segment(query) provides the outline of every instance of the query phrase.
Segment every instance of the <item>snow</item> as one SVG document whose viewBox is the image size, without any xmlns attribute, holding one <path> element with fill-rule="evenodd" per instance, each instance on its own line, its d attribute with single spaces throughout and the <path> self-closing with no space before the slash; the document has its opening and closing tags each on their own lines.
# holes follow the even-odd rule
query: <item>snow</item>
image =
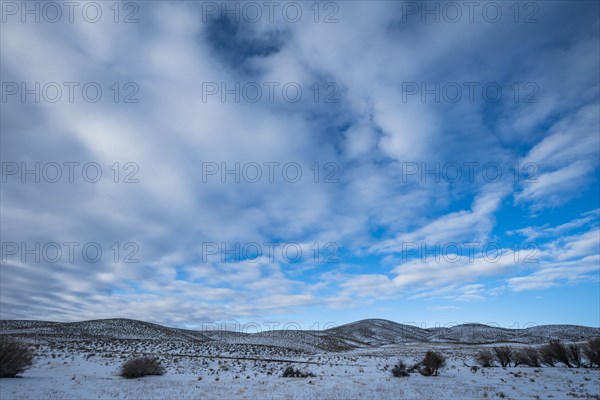
<svg viewBox="0 0 600 400">
<path fill-rule="evenodd" d="M 505 398 L 513 399 L 556 398 L 600 398 L 600 369 L 556 367 L 520 367 L 471 369 L 474 354 L 483 348 L 503 343 L 517 347 L 552 337 L 578 339 L 600 335 L 597 328 L 566 326 L 537 327 L 526 335 L 518 335 L 510 330 L 479 325 L 466 325 L 428 330 L 381 320 L 367 320 L 323 331 L 277 331 L 249 334 L 234 332 L 194 332 L 129 320 L 105 320 L 66 324 L 31 321 L 0 321 L 0 332 L 31 344 L 35 354 L 35 364 L 19 378 L 0 378 L 0 399 L 189 399 L 193 398 L 242 399 L 341 399 L 356 398 L 397 399 L 402 398 L 436 399 Z M 406 378 L 393 378 L 390 369 L 401 358 L 409 366 L 421 359 L 427 350 L 437 350 L 447 358 L 447 364 L 435 378 L 414 373 Z M 128 358 L 140 355 L 156 356 L 166 368 L 166 375 L 129 380 L 118 376 L 120 366 Z M 282 378 L 281 373 L 289 366 L 314 373 L 312 378 Z"/>
<path fill-rule="evenodd" d="M 204 358 L 161 355 L 162 363 L 168 368 L 165 375 L 129 380 L 118 377 L 118 371 L 123 359 L 117 354 L 107 357 L 103 353 L 88 357 L 83 353 L 72 356 L 70 352 L 52 353 L 45 349 L 32 368 L 24 373 L 22 378 L 0 379 L 0 399 L 79 399 L 83 398 L 154 399 L 229 398 L 250 399 L 254 398 L 305 399 L 325 398 L 329 399 L 368 398 L 387 399 L 410 398 L 430 399 L 465 398 L 500 398 L 501 394 L 511 399 L 538 398 L 600 397 L 600 370 L 593 369 L 557 367 L 553 368 L 487 368 L 472 372 L 469 366 L 472 362 L 469 356 L 478 349 L 446 345 L 435 347 L 449 358 L 448 364 L 437 377 L 425 377 L 415 373 L 407 378 L 393 378 L 389 370 L 401 355 L 407 362 L 416 360 L 424 351 L 423 346 L 403 345 L 395 348 L 387 347 L 379 354 L 372 349 L 370 355 L 359 352 L 349 352 L 341 354 L 324 354 L 294 358 L 289 362 L 276 362 L 234 359 Z M 289 365 L 313 372 L 316 378 L 281 378 L 281 372 Z M 319 364 L 301 364 L 308 361 Z"/>
</svg>

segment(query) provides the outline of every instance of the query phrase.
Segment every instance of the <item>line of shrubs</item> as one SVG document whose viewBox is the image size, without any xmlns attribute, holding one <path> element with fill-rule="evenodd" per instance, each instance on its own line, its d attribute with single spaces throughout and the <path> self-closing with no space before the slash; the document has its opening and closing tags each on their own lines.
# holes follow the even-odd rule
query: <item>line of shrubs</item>
<svg viewBox="0 0 600 400">
<path fill-rule="evenodd" d="M 539 367 L 543 364 L 553 367 L 559 362 L 568 367 L 585 367 L 592 368 L 596 366 L 600 367 L 600 338 L 590 339 L 586 344 L 570 344 L 566 345 L 558 340 L 552 340 L 547 344 L 542 346 L 538 349 L 531 347 L 517 348 L 513 348 L 506 346 L 495 347 L 491 350 L 482 350 L 475 355 L 475 359 L 476 363 L 483 367 L 494 367 L 496 361 L 503 367 L 523 365 L 533 367 Z"/>
<path fill-rule="evenodd" d="M 405 363 L 401 360 L 391 368 L 392 375 L 395 377 L 408 377 L 410 373 L 417 372 L 424 376 L 437 376 L 440 369 L 446 365 L 445 357 L 440 353 L 428 350 L 422 360 L 408 368 Z"/>
</svg>

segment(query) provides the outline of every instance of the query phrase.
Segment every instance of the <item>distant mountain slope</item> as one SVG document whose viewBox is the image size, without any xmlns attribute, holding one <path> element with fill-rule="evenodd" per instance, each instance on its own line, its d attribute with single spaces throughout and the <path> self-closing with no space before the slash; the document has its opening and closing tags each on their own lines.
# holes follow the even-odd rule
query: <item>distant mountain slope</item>
<svg viewBox="0 0 600 400">
<path fill-rule="evenodd" d="M 126 319 L 106 319 L 67 323 L 32 321 L 10 321 L 4 320 L 0 321 L 0 334 L 11 334 L 45 336 L 49 336 L 66 339 L 108 338 L 115 339 L 139 339 L 162 340 L 211 340 L 200 332 L 175 328 L 171 328 L 156 324 L 141 321 Z"/>
<path fill-rule="evenodd" d="M 543 325 L 524 329 L 521 335 L 521 339 L 530 342 L 536 342 L 545 341 L 549 339 L 559 339 L 565 341 L 580 341 L 588 339 L 591 337 L 596 337 L 600 336 L 600 329 L 590 327 L 574 325 Z"/>
<path fill-rule="evenodd" d="M 359 321 L 352 323 L 329 329 L 325 331 L 328 335 L 333 335 L 360 346 L 378 346 L 395 343 L 410 342 L 422 342 L 426 341 L 429 334 L 427 330 L 409 325 L 401 324 L 387 320 L 377 319 L 368 319 Z"/>
<path fill-rule="evenodd" d="M 600 329 L 596 328 L 572 325 L 546 325 L 530 327 L 522 329 L 512 329 L 496 327 L 480 324 L 464 324 L 446 328 L 440 328 L 434 329 L 428 340 L 434 342 L 480 343 L 509 342 L 534 343 L 544 343 L 551 339 L 557 339 L 571 342 L 585 340 L 592 337 L 600 336 Z"/>
<path fill-rule="evenodd" d="M 464 324 L 446 328 L 440 328 L 436 329 L 426 338 L 430 341 L 468 343 L 488 343 L 493 342 L 516 341 L 521 332 L 519 330 L 495 327 L 482 324 Z"/>
<path fill-rule="evenodd" d="M 551 325 L 530 327 L 525 329 L 508 329 L 479 324 L 464 324 L 446 328 L 431 328 L 427 329 L 380 319 L 370 319 L 355 322 L 322 331 L 276 330 L 257 333 L 246 333 L 230 331 L 197 331 L 166 327 L 161 325 L 129 319 L 106 319 L 67 323 L 42 321 L 0 320 L 0 334 L 16 336 L 43 341 L 111 339 L 128 340 L 176 341 L 202 343 L 269 346 L 309 352 L 340 351 L 414 342 L 445 342 L 463 344 L 509 342 L 532 343 L 543 343 L 551 339 L 559 339 L 565 341 L 581 341 L 593 337 L 600 337 L 600 328 L 569 325 Z"/>
</svg>

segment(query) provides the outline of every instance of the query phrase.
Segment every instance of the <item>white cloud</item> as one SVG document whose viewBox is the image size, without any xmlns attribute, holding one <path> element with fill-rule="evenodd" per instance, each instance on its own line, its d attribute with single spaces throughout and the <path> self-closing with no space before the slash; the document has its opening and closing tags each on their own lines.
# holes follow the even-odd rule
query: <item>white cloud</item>
<svg viewBox="0 0 600 400">
<path fill-rule="evenodd" d="M 487 289 L 482 283 L 472 283 L 484 278 L 502 279 L 505 275 L 508 288 L 515 292 L 553 287 L 565 283 L 575 283 L 597 280 L 600 240 L 600 230 L 593 228 L 586 231 L 568 236 L 555 238 L 549 242 L 528 247 L 524 246 L 517 251 L 513 248 L 487 247 L 487 253 L 484 246 L 471 249 L 462 249 L 464 253 L 452 254 L 428 254 L 420 252 L 418 257 L 402 263 L 393 269 L 390 276 L 381 274 L 375 275 L 343 275 L 341 286 L 345 295 L 380 299 L 401 296 L 417 299 L 436 297 L 457 301 L 483 300 L 489 296 L 499 294 L 498 288 Z"/>
<path fill-rule="evenodd" d="M 526 237 L 528 241 L 534 241 L 539 238 L 558 236 L 575 229 L 598 221 L 598 216 L 600 209 L 596 209 L 585 213 L 581 217 L 555 227 L 550 227 L 546 225 L 539 227 L 527 227 L 512 231 L 506 233 L 512 235 L 515 234 L 520 234 Z"/>
<path fill-rule="evenodd" d="M 494 215 L 498 208 L 502 199 L 508 192 L 504 185 L 496 184 L 489 184 L 483 188 L 482 192 L 475 197 L 470 211 L 463 210 L 444 215 L 435 219 L 419 228 L 407 233 L 401 234 L 394 239 L 383 242 L 372 247 L 371 251 L 380 252 L 403 252 L 408 244 L 415 244 L 420 245 L 424 243 L 431 247 L 438 243 L 443 246 L 450 243 L 483 242 L 488 239 L 490 232 L 494 225 L 495 221 Z"/>
<path fill-rule="evenodd" d="M 532 148 L 519 164 L 525 167 L 529 164 L 535 165 L 535 169 L 527 169 L 523 189 L 515 195 L 516 202 L 531 203 L 534 210 L 542 208 L 559 206 L 578 195 L 580 187 L 584 186 L 598 166 L 597 160 L 600 155 L 600 138 L 597 134 L 600 130 L 600 122 L 598 117 L 599 109 L 598 103 L 592 103 L 581 108 L 574 115 L 569 115 L 553 125 L 548 135 Z"/>
<path fill-rule="evenodd" d="M 472 286 L 480 278 L 503 276 L 524 267 L 507 259 L 496 263 L 462 258 L 456 263 L 410 261 L 399 265 L 395 257 L 404 242 L 482 242 L 490 240 L 502 202 L 514 189 L 506 182 L 403 182 L 400 162 L 534 162 L 540 165 L 539 183 L 524 186 L 514 199 L 535 208 L 562 204 L 568 193 L 585 188 L 598 165 L 598 121 L 597 84 L 589 79 L 597 69 L 595 38 L 578 26 L 567 32 L 548 25 L 524 47 L 522 37 L 531 28 L 512 24 L 402 24 L 399 4 L 391 2 L 340 2 L 339 24 L 315 24 L 310 17 L 297 24 L 263 22 L 242 26 L 240 33 L 216 44 L 195 2 L 149 2 L 141 4 L 140 24 L 101 23 L 47 24 L 6 23 L 2 27 L 2 69 L 4 81 L 49 82 L 100 82 L 107 102 L 7 103 L 2 106 L 2 159 L 21 161 L 93 161 L 101 164 L 107 177 L 114 162 L 135 162 L 139 167 L 139 183 L 127 185 L 110 182 L 31 185 L 13 181 L 2 185 L 2 240 L 15 242 L 98 241 L 105 247 L 115 242 L 139 244 L 139 263 L 127 265 L 107 259 L 93 265 L 8 262 L 2 265 L 1 318 L 81 319 L 120 316 L 178 323 L 286 313 L 324 303 L 332 307 L 354 305 L 361 300 L 433 293 L 451 300 L 474 300 L 486 295 L 486 287 Z M 354 262 L 353 256 L 381 257 L 382 263 L 394 262 L 392 270 L 373 267 L 342 271 L 312 285 L 331 265 L 268 263 L 200 263 L 203 242 L 262 242 L 274 240 L 299 242 L 307 252 L 313 242 L 334 242 L 343 250 L 341 264 Z M 402 82 L 495 81 L 510 82 L 524 77 L 543 77 L 540 105 L 474 102 L 423 102 L 418 94 L 407 102 L 402 95 Z M 301 182 L 223 184 L 219 179 L 202 182 L 201 165 L 205 162 L 299 162 L 304 174 Z M 253 103 L 202 99 L 203 82 L 301 82 L 306 96 L 297 105 L 282 100 Z M 593 255 L 595 231 L 554 241 L 543 252 L 557 266 Z M 113 103 L 108 87 L 116 81 L 139 84 L 139 104 Z M 316 82 L 335 82 L 339 90 L 339 103 L 313 103 L 309 86 Z M 511 288 L 558 283 L 567 272 L 547 271 L 509 283 Z M 334 183 L 314 182 L 311 167 L 316 161 L 321 168 L 329 161 L 339 166 Z M 280 37 L 279 51 L 268 55 L 250 54 L 254 44 L 273 37 Z M 545 229 L 543 236 L 551 238 L 598 218 L 589 216 L 568 226 Z M 545 46 L 547 40 L 565 35 L 567 43 L 561 53 Z M 547 132 L 539 132 L 537 127 L 558 116 L 564 117 Z M 227 60 L 226 45 L 233 55 L 251 55 L 237 64 Z M 544 15 L 561 16 L 565 10 L 549 4 Z M 571 281 L 587 276 L 589 270 L 577 270 Z M 522 147 L 535 144 L 527 155 L 520 157 Z"/>
</svg>

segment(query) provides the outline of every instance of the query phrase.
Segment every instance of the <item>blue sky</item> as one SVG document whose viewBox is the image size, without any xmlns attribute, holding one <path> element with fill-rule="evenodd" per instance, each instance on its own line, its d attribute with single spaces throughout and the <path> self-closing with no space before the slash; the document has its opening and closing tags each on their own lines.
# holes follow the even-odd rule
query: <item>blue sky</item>
<svg viewBox="0 0 600 400">
<path fill-rule="evenodd" d="M 2 5 L 1 46 L 1 217 L 0 318 L 66 321 L 122 317 L 193 328 L 212 323 L 294 324 L 304 329 L 342 324 L 365 318 L 382 318 L 429 327 L 476 321 L 510 327 L 560 323 L 600 326 L 600 75 L 599 7 L 597 2 L 483 2 L 471 12 L 463 4 L 375 1 L 278 3 L 271 11 L 261 3 L 159 1 L 132 3 L 96 3 L 73 10 L 44 8 L 24 10 L 20 2 Z"/>
</svg>

